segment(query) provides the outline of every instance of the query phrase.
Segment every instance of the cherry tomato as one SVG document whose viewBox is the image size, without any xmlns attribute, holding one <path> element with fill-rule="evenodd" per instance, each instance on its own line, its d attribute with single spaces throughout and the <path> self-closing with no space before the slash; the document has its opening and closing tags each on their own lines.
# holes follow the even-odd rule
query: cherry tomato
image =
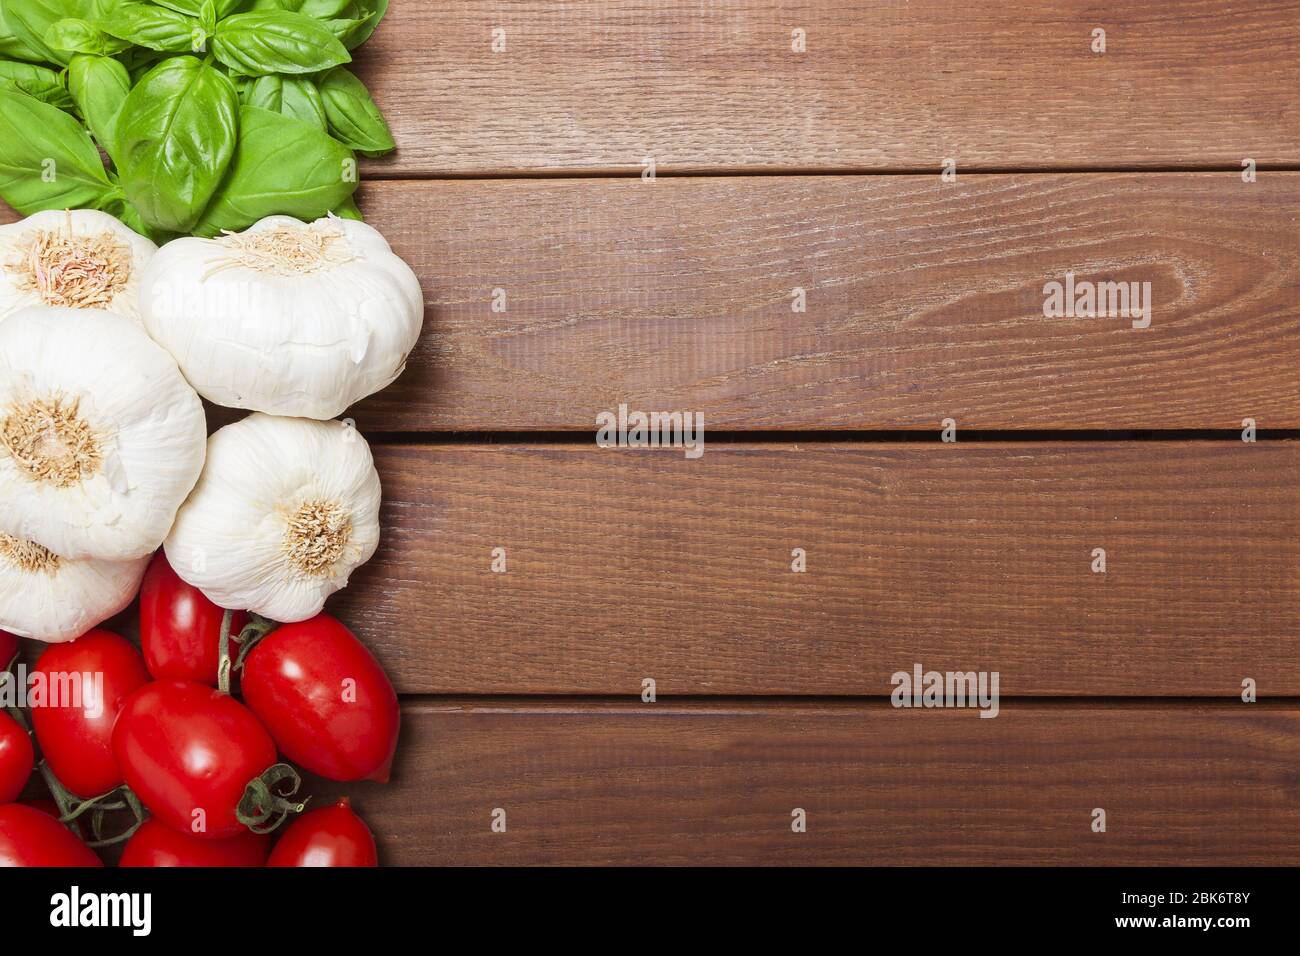
<svg viewBox="0 0 1300 956">
<path fill-rule="evenodd" d="M 140 610 L 141 645 L 149 672 L 157 680 L 171 679 L 193 681 L 215 687 L 217 683 L 220 630 L 224 611 L 203 595 L 201 591 L 179 579 L 160 549 L 151 562 L 142 582 Z M 241 611 L 234 614 L 231 632 L 236 637 L 248 621 L 247 615 Z"/>
<path fill-rule="evenodd" d="M 34 764 L 34 749 L 29 735 L 25 729 L 7 713 L 0 709 L 0 804 L 12 802 L 20 795 L 30 777 Z"/>
<path fill-rule="evenodd" d="M 102 867 L 102 862 L 92 850 L 80 841 L 58 820 L 35 808 L 21 804 L 11 803 L 0 806 L 0 866 L 55 867 Z"/>
<path fill-rule="evenodd" d="M 40 656 L 29 680 L 29 698 L 33 728 L 44 757 L 56 777 L 69 791 L 83 798 L 97 797 L 122 785 L 123 779 L 112 751 L 112 731 L 125 698 L 150 680 L 140 654 L 130 642 L 108 631 L 92 630 L 71 643 L 51 645 Z M 42 675 L 46 693 L 43 698 L 35 698 L 37 675 Z"/>
<path fill-rule="evenodd" d="M 261 867 L 265 865 L 270 845 L 270 835 L 246 831 L 229 839 L 215 840 L 204 840 L 172 829 L 153 819 L 145 821 L 126 843 L 119 863 L 120 867 Z"/>
<path fill-rule="evenodd" d="M 0 630 L 0 670 L 4 670 L 14 658 L 17 652 L 19 640 L 16 636 L 6 631 Z"/>
<path fill-rule="evenodd" d="M 248 784 L 277 762 L 274 742 L 252 712 L 231 697 L 205 685 L 180 681 L 159 681 L 146 685 L 126 700 L 113 735 L 113 751 L 128 785 L 160 821 L 176 830 L 208 840 L 233 837 L 245 831 L 235 812 Z"/>
<path fill-rule="evenodd" d="M 282 753 L 291 761 L 316 774 L 338 781 L 388 780 L 400 726 L 398 697 L 376 659 L 346 627 L 329 615 L 322 614 L 308 621 L 280 626 L 252 649 L 245 662 L 240 685 L 246 705 L 262 720 Z"/>
<path fill-rule="evenodd" d="M 342 798 L 334 805 L 306 812 L 289 824 L 274 848 L 267 863 L 267 867 L 374 867 L 378 865 L 376 844 L 370 830 L 351 808 L 347 798 Z"/>
</svg>

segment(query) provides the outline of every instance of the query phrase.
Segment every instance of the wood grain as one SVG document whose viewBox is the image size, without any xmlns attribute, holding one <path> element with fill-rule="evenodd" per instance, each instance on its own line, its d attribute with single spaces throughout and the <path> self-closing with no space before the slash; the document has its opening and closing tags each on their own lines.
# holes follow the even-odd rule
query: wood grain
<svg viewBox="0 0 1300 956">
<path fill-rule="evenodd" d="M 996 719 L 982 719 L 970 710 L 894 710 L 886 704 L 514 704 L 470 701 L 446 704 L 407 704 L 395 779 L 388 785 L 313 785 L 318 800 L 346 792 L 377 834 L 383 863 L 401 865 L 514 864 L 898 864 L 1282 865 L 1299 863 L 1300 800 L 1295 767 L 1300 755 L 1300 713 L 1293 707 L 1241 704 L 1169 706 L 1005 703 Z M 807 832 L 791 832 L 793 808 L 807 811 Z M 1091 831 L 1094 807 L 1106 810 L 1106 833 Z M 506 810 L 506 833 L 489 829 L 495 808 Z"/>
<path fill-rule="evenodd" d="M 400 690 L 409 693 L 574 694 L 640 695 L 643 678 L 654 678 L 660 694 L 884 695 L 899 669 L 998 670 L 1008 695 L 1240 695 L 1243 677 L 1254 678 L 1264 696 L 1300 694 L 1300 661 L 1293 649 L 1300 623 L 1300 495 L 1300 441 L 1234 442 L 845 443 L 711 444 L 697 461 L 670 450 L 599 449 L 593 444 L 384 446 L 375 449 L 385 492 L 381 551 L 330 605 L 379 655 Z M 1095 547 L 1107 550 L 1107 573 L 1091 572 Z M 490 571 L 494 548 L 505 548 L 507 572 Z M 794 548 L 806 549 L 807 572 L 791 572 Z"/>
<path fill-rule="evenodd" d="M 1300 21 L 1290 0 L 1241 4 L 1223 0 L 1191 0 L 1181 3 L 1057 0 L 1023 4 L 989 0 L 917 0 L 904 4 L 862 0 L 731 0 L 708 4 L 675 0 L 475 2 L 399 2 L 359 54 L 359 69 L 393 126 L 399 153 L 375 167 L 391 175 L 596 170 L 640 171 L 643 158 L 653 157 L 659 170 L 936 169 L 950 156 L 963 168 L 1004 167 L 1048 169 L 1213 164 L 1237 168 L 1244 157 L 1275 164 L 1300 161 L 1300 109 L 1290 91 L 1300 67 Z M 806 30 L 807 53 L 792 52 L 792 29 Z M 1106 53 L 1091 52 L 1095 28 L 1106 30 Z M 505 51 L 492 52 L 493 29 L 505 30 Z"/>
<path fill-rule="evenodd" d="M 713 428 L 937 429 L 946 416 L 972 428 L 1239 428 L 1245 416 L 1267 427 L 1300 427 L 1300 174 L 1271 174 L 1248 186 L 1233 174 L 966 176 L 950 187 L 933 177 L 721 178 L 641 182 L 607 181 L 384 183 L 365 190 L 362 207 L 422 278 L 428 305 L 425 333 L 399 383 L 354 411 L 364 430 L 592 428 L 597 412 L 618 407 L 700 411 Z M 1137 330 L 1124 318 L 1044 318 L 1044 286 L 1069 272 L 1098 281 L 1151 282 L 1152 326 Z M 795 287 L 806 289 L 806 313 L 792 312 Z M 504 290 L 507 313 L 492 313 L 493 289 Z"/>
<path fill-rule="evenodd" d="M 385 182 L 364 189 L 362 207 L 422 279 L 427 303 L 425 333 L 400 381 L 351 412 L 364 431 L 591 429 L 598 412 L 618 407 L 699 411 L 711 429 L 935 429 L 948 416 L 968 428 L 1239 428 L 1246 416 L 1271 429 L 1300 425 L 1300 174 L 1267 174 L 1251 185 L 1229 174 L 967 175 L 947 186 L 934 177 L 740 177 L 663 180 Z M 1138 330 L 1125 318 L 1044 318 L 1044 287 L 1071 272 L 1094 281 L 1151 282 L 1152 326 Z M 791 311 L 795 287 L 805 289 L 807 312 Z M 506 313 L 491 311 L 495 289 L 504 290 Z"/>
</svg>

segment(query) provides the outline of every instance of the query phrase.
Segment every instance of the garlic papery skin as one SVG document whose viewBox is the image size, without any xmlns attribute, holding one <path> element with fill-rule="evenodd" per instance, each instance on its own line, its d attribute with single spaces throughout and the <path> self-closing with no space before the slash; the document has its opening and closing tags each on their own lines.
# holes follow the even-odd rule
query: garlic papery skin
<svg viewBox="0 0 1300 956">
<path fill-rule="evenodd" d="M 146 557 L 163 542 L 177 510 L 199 478 L 206 450 L 206 424 L 201 401 L 185 381 L 172 358 L 130 319 L 99 310 L 35 306 L 22 309 L 0 322 L 0 532 L 36 543 L 67 559 L 92 558 L 120 561 Z"/>
<path fill-rule="evenodd" d="M 309 619 L 319 613 L 329 595 L 346 586 L 351 572 L 373 555 L 379 540 L 380 481 L 367 442 L 351 424 L 269 416 L 258 413 L 218 430 L 209 440 L 207 462 L 198 484 L 182 508 L 165 543 L 167 558 L 179 576 L 221 607 L 246 609 L 285 624 Z"/>
<path fill-rule="evenodd" d="M 0 320 L 23 307 L 35 305 L 103 309 L 140 322 L 138 298 L 142 273 L 157 251 L 156 245 L 107 213 L 88 209 L 42 211 L 16 223 L 0 226 Z"/>
<path fill-rule="evenodd" d="M 34 543 L 0 533 L 0 628 L 20 636 L 51 643 L 73 640 L 127 608 L 138 591 L 148 563 L 149 557 L 123 562 L 63 558 Z"/>
<path fill-rule="evenodd" d="M 340 415 L 352 404 L 390 384 L 400 375 L 423 323 L 423 297 L 418 280 L 378 231 L 364 223 L 332 217 L 308 224 L 285 215 L 263 218 L 243 233 L 230 233 L 216 239 L 180 238 L 165 245 L 150 263 L 142 280 L 140 304 L 146 328 L 176 359 L 187 379 L 203 397 L 216 404 L 286 416 L 327 419 Z"/>
</svg>

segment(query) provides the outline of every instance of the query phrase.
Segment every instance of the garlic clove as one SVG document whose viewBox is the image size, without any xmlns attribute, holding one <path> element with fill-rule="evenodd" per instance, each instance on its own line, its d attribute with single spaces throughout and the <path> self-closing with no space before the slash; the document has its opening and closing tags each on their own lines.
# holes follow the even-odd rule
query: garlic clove
<svg viewBox="0 0 1300 956">
<path fill-rule="evenodd" d="M 308 223 L 286 216 L 272 216 L 243 231 L 215 239 L 181 238 L 165 245 L 151 261 L 142 278 L 140 308 L 149 334 L 175 357 L 188 381 L 203 397 L 217 404 L 283 416 L 329 419 L 396 380 L 419 336 L 423 319 L 423 295 L 417 278 L 376 229 L 359 222 L 331 217 Z"/>
<path fill-rule="evenodd" d="M 201 402 L 182 377 L 171 356 L 150 340 L 142 328 L 122 316 L 99 310 L 34 306 L 17 311 L 0 322 L 0 532 L 35 542 L 64 557 L 124 561 L 149 555 L 163 541 L 177 510 L 199 477 L 206 450 L 206 424 Z"/>
<path fill-rule="evenodd" d="M 102 309 L 141 322 L 138 301 L 141 274 L 158 249 L 155 244 L 107 213 L 89 209 L 42 211 L 13 224 L 0 226 L 0 320 L 23 307 L 35 305 Z"/>
<path fill-rule="evenodd" d="M 340 422 L 287 418 L 257 413 L 215 432 L 209 440 L 207 463 L 193 493 L 181 508 L 165 544 L 166 556 L 179 576 L 220 606 L 243 608 L 284 623 L 306 620 L 320 613 L 328 596 L 346 586 L 352 571 L 372 556 L 378 544 L 381 487 L 368 444 L 355 428 Z"/>
<path fill-rule="evenodd" d="M 63 558 L 34 543 L 0 533 L 0 628 L 20 636 L 51 643 L 73 640 L 126 608 L 137 593 L 148 563 L 148 557 L 123 562 Z"/>
</svg>

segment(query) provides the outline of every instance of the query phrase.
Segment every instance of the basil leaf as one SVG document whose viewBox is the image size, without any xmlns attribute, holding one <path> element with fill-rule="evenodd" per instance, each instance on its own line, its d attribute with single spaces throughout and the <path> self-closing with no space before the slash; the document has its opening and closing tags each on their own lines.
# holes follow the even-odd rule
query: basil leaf
<svg viewBox="0 0 1300 956">
<path fill-rule="evenodd" d="M 113 9 L 112 13 L 98 22 L 99 27 L 111 35 L 155 51 L 176 52 L 200 52 L 204 50 L 207 36 L 199 21 L 171 10 L 138 3 L 125 3 Z"/>
<path fill-rule="evenodd" d="M 201 15 L 205 0 L 150 0 L 155 4 L 198 19 Z M 221 19 L 227 16 L 242 4 L 243 0 L 214 0 L 216 18 Z"/>
<path fill-rule="evenodd" d="M 388 0 L 352 0 L 340 13 L 341 19 L 353 21 L 352 25 L 346 29 L 340 38 L 346 48 L 350 50 L 365 42 L 371 36 L 388 9 Z"/>
<path fill-rule="evenodd" d="M 310 78 L 288 76 L 267 76 L 257 78 L 249 87 L 241 101 L 245 104 L 295 118 L 311 124 L 323 131 L 327 128 L 326 113 L 320 92 Z"/>
<path fill-rule="evenodd" d="M 343 204 L 356 189 L 355 160 L 351 151 L 308 123 L 251 106 L 244 106 L 240 112 L 240 139 L 229 174 L 194 230 L 196 235 L 213 236 L 224 230 L 240 230 L 269 215 L 285 214 L 310 221 Z"/>
<path fill-rule="evenodd" d="M 61 78 L 60 74 L 51 69 L 34 64 L 16 61 L 0 61 L 0 85 L 17 90 L 60 109 L 70 109 L 73 105 L 73 101 Z"/>
<path fill-rule="evenodd" d="M 46 32 L 44 40 L 52 49 L 65 52 L 109 55 L 121 52 L 130 46 L 129 42 L 112 36 L 94 26 L 85 20 L 74 18 L 65 18 L 54 23 Z"/>
<path fill-rule="evenodd" d="M 48 209 L 99 207 L 114 191 L 98 153 L 88 134 L 74 118 L 52 106 L 11 88 L 0 88 L 0 196 L 22 216 Z"/>
<path fill-rule="evenodd" d="M 250 75 L 262 75 L 274 73 L 300 74 L 320 71 L 351 60 L 347 51 L 323 23 L 305 15 L 283 11 L 268 10 L 234 15 L 220 23 L 213 38 L 213 52 L 218 60 L 234 71 Z"/>
<path fill-rule="evenodd" d="M 39 62 L 45 59 L 40 53 L 27 46 L 14 32 L 7 24 L 4 17 L 3 8 L 0 8 L 0 59 L 11 60 L 22 60 L 32 62 Z"/>
<path fill-rule="evenodd" d="M 143 77 L 126 98 L 116 125 L 115 138 L 119 150 L 121 183 L 127 199 L 134 204 L 150 227 L 188 233 L 217 189 L 234 152 L 238 126 L 238 102 L 232 83 L 215 69 L 191 56 L 180 56 L 166 59 Z"/>
<path fill-rule="evenodd" d="M 317 80 L 330 132 L 339 141 L 366 156 L 378 156 L 392 151 L 396 145 L 389 128 L 362 81 L 344 67 L 338 67 L 324 74 Z"/>
<path fill-rule="evenodd" d="M 119 157 L 114 134 L 117 118 L 131 88 L 128 72 L 122 64 L 111 57 L 82 54 L 74 57 L 68 68 L 67 77 L 69 90 L 84 121 L 96 140 L 116 163 Z"/>
<path fill-rule="evenodd" d="M 336 17 L 348 6 L 351 0 L 253 0 L 250 10 L 277 9 L 300 13 L 319 19 L 328 19 Z"/>
<path fill-rule="evenodd" d="M 340 218 L 358 221 L 365 221 L 355 201 L 355 197 L 350 197 L 333 210 L 332 213 Z"/>
<path fill-rule="evenodd" d="M 65 66 L 71 59 L 72 53 L 52 49 L 44 40 L 45 33 L 58 21 L 67 18 L 91 19 L 98 13 L 96 0 L 5 0 L 4 18 L 7 26 L 26 47 L 38 54 L 42 60 Z"/>
<path fill-rule="evenodd" d="M 156 244 L 161 246 L 178 235 L 175 233 L 150 227 L 144 220 L 139 210 L 123 197 L 115 197 L 99 208 L 114 216 L 136 232 L 147 237 Z"/>
</svg>

